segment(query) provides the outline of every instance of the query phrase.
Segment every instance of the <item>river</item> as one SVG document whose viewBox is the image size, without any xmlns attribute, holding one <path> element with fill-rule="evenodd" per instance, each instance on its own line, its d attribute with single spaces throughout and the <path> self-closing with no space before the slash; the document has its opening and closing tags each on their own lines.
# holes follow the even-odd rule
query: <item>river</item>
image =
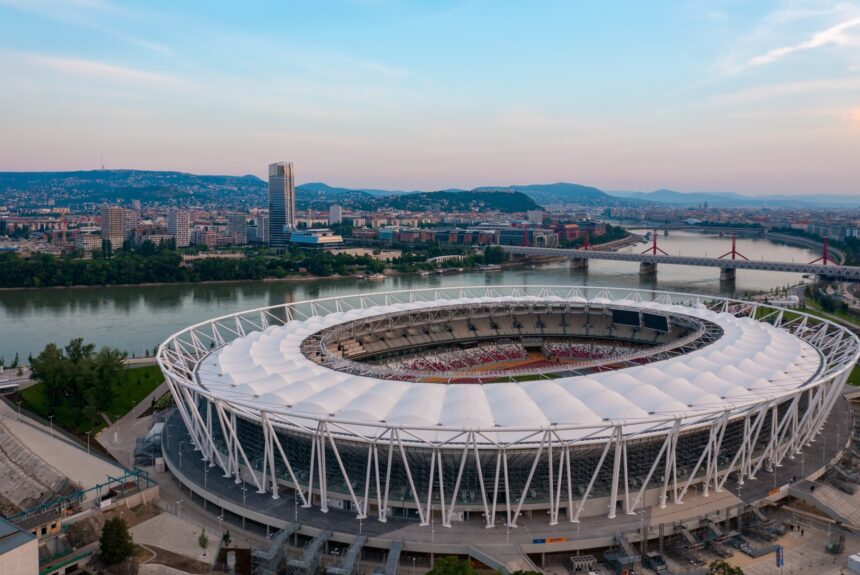
<svg viewBox="0 0 860 575">
<path fill-rule="evenodd" d="M 738 270 L 734 285 L 720 284 L 718 268 L 660 265 L 656 277 L 640 278 L 637 263 L 592 260 L 588 271 L 570 270 L 566 261 L 489 273 L 466 273 L 423 277 L 415 275 L 396 276 L 379 281 L 346 279 L 299 282 L 255 282 L 0 291 L 0 354 L 9 363 L 17 352 L 22 359 L 37 354 L 49 341 L 64 344 L 76 336 L 99 345 L 112 345 L 139 357 L 173 333 L 193 323 L 233 312 L 306 299 L 361 292 L 443 286 L 516 284 L 577 285 L 635 287 L 727 295 L 742 297 L 803 281 L 799 274 L 744 270 Z M 671 255 L 684 254 L 716 257 L 730 249 L 730 239 L 688 232 L 671 232 L 668 237 L 658 236 L 659 246 Z M 809 262 L 818 256 L 805 248 L 777 244 L 763 238 L 738 238 L 737 249 L 751 259 Z M 639 244 L 625 249 L 640 252 L 648 246 Z"/>
</svg>

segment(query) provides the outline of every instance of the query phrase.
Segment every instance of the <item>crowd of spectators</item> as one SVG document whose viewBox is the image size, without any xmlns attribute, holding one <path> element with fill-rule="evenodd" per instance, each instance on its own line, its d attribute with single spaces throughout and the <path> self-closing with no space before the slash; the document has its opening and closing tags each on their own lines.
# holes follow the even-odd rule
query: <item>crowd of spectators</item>
<svg viewBox="0 0 860 575">
<path fill-rule="evenodd" d="M 502 343 L 465 349 L 451 350 L 400 360 L 388 365 L 393 368 L 414 371 L 448 371 L 478 367 L 493 363 L 505 361 L 520 360 L 528 358 L 528 353 L 522 345 L 515 343 Z"/>
</svg>

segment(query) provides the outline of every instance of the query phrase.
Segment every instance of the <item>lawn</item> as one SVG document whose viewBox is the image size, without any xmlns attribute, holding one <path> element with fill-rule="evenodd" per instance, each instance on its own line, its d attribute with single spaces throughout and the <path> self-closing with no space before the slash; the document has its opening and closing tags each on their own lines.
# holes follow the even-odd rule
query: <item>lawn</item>
<svg viewBox="0 0 860 575">
<path fill-rule="evenodd" d="M 839 320 L 857 327 L 860 327 L 860 319 L 857 315 L 840 311 L 828 312 L 823 311 L 823 310 L 819 304 L 810 298 L 807 298 L 806 303 L 810 313 L 816 314 L 831 320 L 839 322 Z"/>
<path fill-rule="evenodd" d="M 123 416 L 152 391 L 163 381 L 163 376 L 158 366 L 147 366 L 127 369 L 121 372 L 113 386 L 116 392 L 114 400 L 104 413 L 113 421 Z M 89 432 L 96 432 L 106 426 L 102 417 L 97 421 L 82 421 L 78 426 L 74 420 L 74 413 L 68 405 L 62 404 L 54 412 L 54 423 L 70 431 Z M 47 408 L 42 384 L 37 384 L 20 391 L 20 399 L 23 403 L 22 407 L 44 418 L 48 418 L 51 414 Z"/>
<path fill-rule="evenodd" d="M 855 365 L 848 379 L 848 383 L 855 386 L 860 386 L 860 365 Z"/>
</svg>

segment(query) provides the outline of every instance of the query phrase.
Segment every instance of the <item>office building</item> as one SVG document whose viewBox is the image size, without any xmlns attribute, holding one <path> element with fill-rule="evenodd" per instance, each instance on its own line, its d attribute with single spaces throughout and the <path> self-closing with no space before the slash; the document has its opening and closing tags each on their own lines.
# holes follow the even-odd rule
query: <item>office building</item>
<svg viewBox="0 0 860 575">
<path fill-rule="evenodd" d="M 174 237 L 176 241 L 176 247 L 188 247 L 191 242 L 191 217 L 189 212 L 180 210 L 171 210 L 168 216 L 168 233 Z"/>
<path fill-rule="evenodd" d="M 342 213 L 342 207 L 336 204 L 332 204 L 329 209 L 329 214 L 328 221 L 329 225 L 342 223 L 343 218 Z"/>
<path fill-rule="evenodd" d="M 272 245 L 286 245 L 289 241 L 290 233 L 294 229 L 295 217 L 295 193 L 293 164 L 289 162 L 280 162 L 269 165 L 268 195 L 269 199 L 269 228 L 268 243 Z"/>
<path fill-rule="evenodd" d="M 307 230 L 297 230 L 291 234 L 290 243 L 299 246 L 309 248 L 317 248 L 330 249 L 344 246 L 343 237 L 329 229 L 309 229 Z"/>
</svg>

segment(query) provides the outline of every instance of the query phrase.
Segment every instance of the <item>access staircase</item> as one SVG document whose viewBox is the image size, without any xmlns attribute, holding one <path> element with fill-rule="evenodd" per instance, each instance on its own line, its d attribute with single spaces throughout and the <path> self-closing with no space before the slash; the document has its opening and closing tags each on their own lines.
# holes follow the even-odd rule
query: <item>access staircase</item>
<svg viewBox="0 0 860 575">
<path fill-rule="evenodd" d="M 286 544 L 289 536 L 296 532 L 299 528 L 298 524 L 292 523 L 275 533 L 266 549 L 256 549 L 252 551 L 252 562 L 254 566 L 254 572 L 260 575 L 276 575 L 279 571 L 286 549 Z"/>
<path fill-rule="evenodd" d="M 320 552 L 323 545 L 333 534 L 332 530 L 328 529 L 317 534 L 311 541 L 304 550 L 300 558 L 289 559 L 287 564 L 288 568 L 288 573 L 299 575 L 309 575 L 316 573 L 320 558 Z"/>
<path fill-rule="evenodd" d="M 399 559 L 403 546 L 403 540 L 396 540 L 392 542 L 383 570 L 378 569 L 374 571 L 374 575 L 396 575 L 398 570 L 399 563 Z"/>
<path fill-rule="evenodd" d="M 355 573 L 361 550 L 367 541 L 367 537 L 362 534 L 353 540 L 346 552 L 340 565 L 336 566 L 329 566 L 326 570 L 327 575 L 352 575 Z"/>
<path fill-rule="evenodd" d="M 850 496 L 825 483 L 802 481 L 790 487 L 790 494 L 825 513 L 833 519 L 856 528 L 860 528 L 860 505 Z"/>
<path fill-rule="evenodd" d="M 687 542 L 690 548 L 696 548 L 701 546 L 701 544 L 692 534 L 686 526 L 680 524 L 679 529 L 680 533 Z"/>
</svg>

